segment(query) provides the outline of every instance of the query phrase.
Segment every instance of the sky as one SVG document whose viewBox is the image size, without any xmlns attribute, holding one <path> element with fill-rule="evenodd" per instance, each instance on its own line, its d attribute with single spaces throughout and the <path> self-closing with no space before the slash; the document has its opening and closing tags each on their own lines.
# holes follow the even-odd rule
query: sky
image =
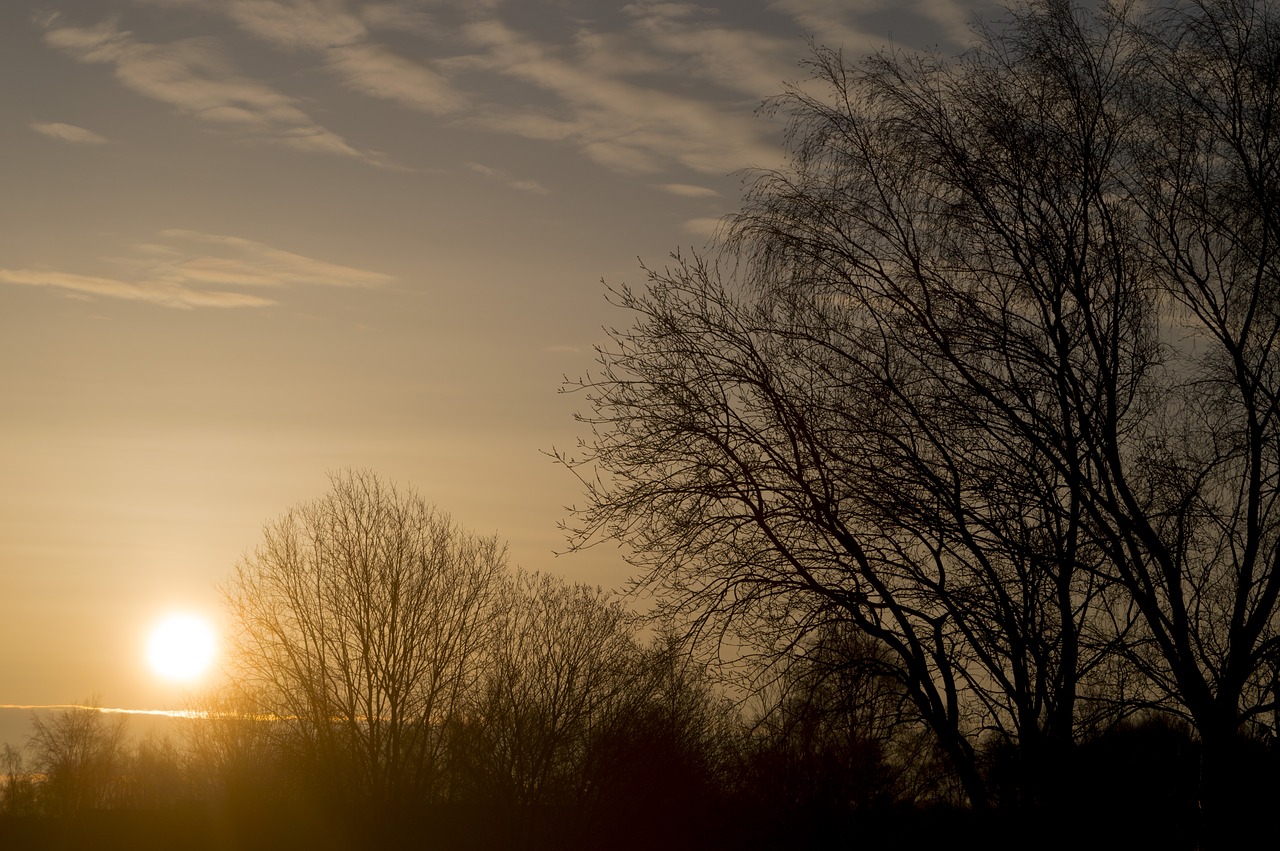
<svg viewBox="0 0 1280 851">
<path fill-rule="evenodd" d="M 222 618 L 218 585 L 259 540 L 263 523 L 327 491 L 329 471 L 361 467 L 417 492 L 471 530 L 509 541 L 511 564 L 613 588 L 628 576 L 620 553 L 604 547 L 567 555 L 558 523 L 578 496 L 577 482 L 545 454 L 585 435 L 572 416 L 586 401 L 558 389 L 593 366 L 592 347 L 629 318 L 606 302 L 601 282 L 642 284 L 641 260 L 659 267 L 671 251 L 704 249 L 721 216 L 738 208 L 748 170 L 783 164 L 781 124 L 756 113 L 761 100 L 805 79 L 806 36 L 856 57 L 890 45 L 956 54 L 969 42 L 975 17 L 994 18 L 994 8 L 949 0 L 727 0 L 705 3 L 566 0 L 90 0 L 43 3 L 3 0 L 0 24 L 0 704 L 66 704 L 95 697 L 105 706 L 158 709 L 181 707 L 195 687 L 162 683 L 144 665 L 147 629 L 176 609 Z"/>
</svg>

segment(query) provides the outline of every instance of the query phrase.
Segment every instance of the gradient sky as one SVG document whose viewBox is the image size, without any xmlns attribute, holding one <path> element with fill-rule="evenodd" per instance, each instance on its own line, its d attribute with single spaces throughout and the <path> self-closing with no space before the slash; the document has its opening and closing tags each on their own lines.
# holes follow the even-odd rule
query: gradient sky
<svg viewBox="0 0 1280 851">
<path fill-rule="evenodd" d="M 418 491 L 471 529 L 509 539 L 512 563 L 612 587 L 627 574 L 616 552 L 552 556 L 564 543 L 555 525 L 577 493 L 574 480 L 541 452 L 575 443 L 577 398 L 556 394 L 562 377 L 587 371 L 603 326 L 629 321 L 605 302 L 599 280 L 641 282 L 637 257 L 659 265 L 672 249 L 704 246 L 719 216 L 739 206 L 743 168 L 781 163 L 779 125 L 753 114 L 760 100 L 803 76 L 804 36 L 858 55 L 891 43 L 960 51 L 979 6 L 947 0 L 720 0 L 714 3 L 580 2 L 573 0 L 99 0 L 42 3 L 4 0 L 0 15 L 0 703 L 66 703 L 97 695 L 106 705 L 169 708 L 182 696 L 143 669 L 145 629 L 174 607 L 220 614 L 216 584 L 258 539 L 263 522 L 327 490 L 326 471 L 363 466 Z"/>
</svg>

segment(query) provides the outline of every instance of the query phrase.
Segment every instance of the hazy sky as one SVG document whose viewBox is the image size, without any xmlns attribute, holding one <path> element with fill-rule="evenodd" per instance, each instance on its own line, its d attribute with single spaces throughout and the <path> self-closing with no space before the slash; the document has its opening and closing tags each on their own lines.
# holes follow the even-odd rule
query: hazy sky
<svg viewBox="0 0 1280 851">
<path fill-rule="evenodd" d="M 587 371 L 602 326 L 628 321 L 605 302 L 599 280 L 640 282 L 637 257 L 659 265 L 671 249 L 704 246 L 718 217 L 739 206 L 742 168 L 780 163 L 780 127 L 752 113 L 760 100 L 803 76 L 804 34 L 857 55 L 890 43 L 959 51 L 977 6 L 945 0 L 721 0 L 715 3 L 591 2 L 571 0 L 89 0 L 43 3 L 3 0 L 0 16 L 0 703 L 66 703 L 97 694 L 106 705 L 162 708 L 179 702 L 179 689 L 156 682 L 141 663 L 146 628 L 174 607 L 220 614 L 216 584 L 258 539 L 262 522 L 327 490 L 326 471 L 361 466 L 418 491 L 470 528 L 509 539 L 513 563 L 610 586 L 626 576 L 616 552 L 554 557 L 564 505 L 576 499 L 575 481 L 541 452 L 575 443 L 577 399 L 556 394 L 562 377 Z"/>
</svg>

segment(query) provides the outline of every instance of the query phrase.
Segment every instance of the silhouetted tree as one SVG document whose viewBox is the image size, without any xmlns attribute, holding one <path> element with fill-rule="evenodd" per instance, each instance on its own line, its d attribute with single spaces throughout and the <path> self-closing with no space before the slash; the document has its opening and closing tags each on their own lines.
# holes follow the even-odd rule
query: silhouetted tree
<svg viewBox="0 0 1280 851">
<path fill-rule="evenodd" d="M 36 785 L 34 779 L 26 769 L 26 762 L 22 751 L 6 742 L 0 760 L 0 768 L 3 772 L 3 786 L 0 790 L 0 812 L 7 816 L 33 816 L 37 811 Z"/>
<path fill-rule="evenodd" d="M 1046 800 L 1075 737 L 1082 684 L 1121 656 L 1154 695 L 1186 708 L 1203 743 L 1202 796 L 1210 814 L 1230 809 L 1231 755 L 1241 724 L 1269 707 L 1280 577 L 1280 215 L 1280 15 L 1263 0 L 1218 0 L 1085 10 L 1052 0 L 1023 5 L 961 60 L 883 53 L 857 65 L 820 48 L 809 63 L 823 89 L 797 87 L 771 104 L 791 116 L 789 167 L 759 176 L 724 245 L 727 273 L 699 257 L 651 273 L 647 288 L 612 292 L 637 321 L 600 350 L 600 372 L 583 380 L 593 434 L 571 466 L 595 470 L 574 532 L 579 545 L 607 536 L 629 543 L 644 583 L 693 629 L 727 630 L 776 655 L 825 622 L 845 621 L 883 645 L 907 694 L 946 752 L 975 807 L 989 800 L 975 748 L 979 732 L 994 729 L 1018 747 L 1026 800 Z"/>
<path fill-rule="evenodd" d="M 595 735 L 615 720 L 627 695 L 635 649 L 626 611 L 606 591 L 549 575 L 518 573 L 507 586 L 498 604 L 499 618 L 472 712 L 467 761 L 476 793 L 506 816 L 518 842 L 537 842 L 531 834 L 546 823 L 549 810 L 583 805 L 588 789 L 587 755 Z M 555 822 L 561 832 L 569 826 Z"/>
<path fill-rule="evenodd" d="M 231 658 L 232 677 L 256 715 L 270 716 L 272 731 L 287 731 L 289 745 L 300 748 L 310 776 L 322 776 L 332 789 L 374 805 L 397 807 L 408 799 L 433 795 L 443 769 L 444 730 L 479 675 L 478 665 L 489 644 L 494 598 L 506 569 L 505 549 L 495 537 L 479 537 L 466 532 L 411 491 L 401 490 L 366 471 L 349 471 L 331 476 L 330 493 L 316 501 L 302 504 L 264 527 L 263 542 L 239 563 L 224 593 L 234 624 Z"/>
<path fill-rule="evenodd" d="M 193 790 L 186 767 L 185 756 L 171 739 L 152 732 L 135 744 L 127 753 L 123 768 L 126 778 L 121 794 L 123 806 L 147 810 L 165 809 L 192 800 Z"/>
<path fill-rule="evenodd" d="M 693 660 L 684 643 L 671 634 L 661 634 L 644 647 L 636 646 L 624 675 L 622 693 L 590 736 L 584 757 L 583 832 L 598 838 L 591 847 L 702 847 L 730 841 L 719 831 L 725 806 L 735 788 L 744 731 L 736 707 L 716 686 L 706 665 Z"/>
<path fill-rule="evenodd" d="M 704 667 L 692 663 L 677 642 L 663 638 L 646 647 L 637 641 L 637 621 L 613 592 L 549 575 L 517 573 L 501 595 L 493 650 L 485 662 L 481 685 L 453 739 L 459 799 L 500 815 L 492 836 L 501 847 L 550 848 L 651 847 L 677 841 L 690 846 L 715 823 L 738 730 L 730 704 L 715 691 Z"/>
<path fill-rule="evenodd" d="M 937 801 L 937 791 L 920 788 L 911 770 L 922 761 L 917 751 L 919 726 L 913 708 L 895 674 L 892 656 L 861 631 L 833 621 L 805 638 L 792 657 L 779 663 L 782 669 L 760 696 L 763 704 L 748 755 L 750 790 L 761 799 L 787 808 L 820 811 L 837 814 L 886 808 L 899 802 L 925 804 Z M 935 760 L 935 787 L 945 783 L 946 770 L 938 772 Z"/>
<path fill-rule="evenodd" d="M 279 736 L 274 733 L 275 717 L 260 712 L 265 700 L 252 698 L 231 687 L 205 694 L 192 702 L 188 717 L 182 719 L 180 728 L 185 771 L 194 796 L 206 800 L 237 801 L 252 799 L 272 800 L 291 794 Z"/>
<path fill-rule="evenodd" d="M 126 716 L 103 713 L 95 700 L 84 705 L 60 711 L 46 717 L 34 712 L 31 719 L 32 732 L 28 742 L 32 771 L 41 776 L 36 789 L 41 811 L 56 816 L 66 816 L 89 810 L 114 806 L 121 800 L 126 756 Z"/>
</svg>

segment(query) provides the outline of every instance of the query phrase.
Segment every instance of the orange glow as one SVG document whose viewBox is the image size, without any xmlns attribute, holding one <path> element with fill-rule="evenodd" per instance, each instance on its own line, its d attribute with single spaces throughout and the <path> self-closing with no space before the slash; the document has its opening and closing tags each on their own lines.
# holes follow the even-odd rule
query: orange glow
<svg viewBox="0 0 1280 851">
<path fill-rule="evenodd" d="M 207 621 L 197 616 L 186 614 L 173 614 L 160 621 L 151 631 L 147 646 L 147 657 L 149 665 L 156 674 L 166 679 L 187 682 L 197 679 L 208 670 L 216 654 L 217 644 L 214 630 Z"/>
</svg>

